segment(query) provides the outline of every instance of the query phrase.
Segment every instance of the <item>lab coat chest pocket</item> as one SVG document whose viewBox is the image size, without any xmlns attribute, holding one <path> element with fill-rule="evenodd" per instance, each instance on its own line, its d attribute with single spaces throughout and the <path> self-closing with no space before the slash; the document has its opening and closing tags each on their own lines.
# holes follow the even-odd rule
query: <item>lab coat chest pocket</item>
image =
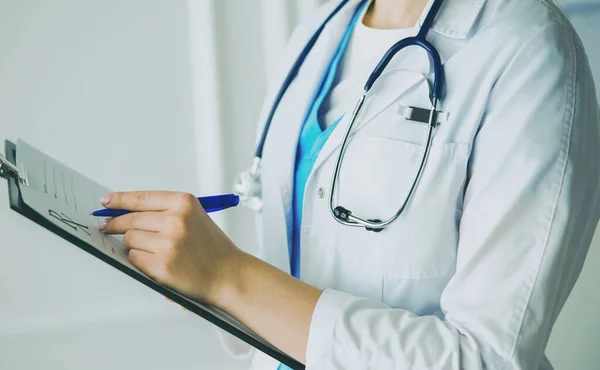
<svg viewBox="0 0 600 370">
<path fill-rule="evenodd" d="M 425 168 L 413 194 L 399 218 L 381 232 L 368 231 L 361 227 L 344 227 L 340 234 L 341 258 L 343 264 L 349 268 L 365 273 L 382 275 L 393 280 L 404 279 L 431 279 L 445 276 L 454 265 L 458 236 L 458 206 L 462 201 L 464 181 L 466 175 L 467 145 L 460 143 L 445 143 L 434 140 Z M 405 201 L 417 173 L 425 146 L 415 143 L 416 135 L 402 137 L 403 133 L 390 131 L 384 136 L 373 136 L 370 130 L 361 131 L 353 139 L 348 148 L 340 175 L 338 204 L 352 211 L 354 215 L 362 218 L 386 220 L 394 215 Z M 420 137 L 424 139 L 427 130 L 422 128 Z"/>
</svg>

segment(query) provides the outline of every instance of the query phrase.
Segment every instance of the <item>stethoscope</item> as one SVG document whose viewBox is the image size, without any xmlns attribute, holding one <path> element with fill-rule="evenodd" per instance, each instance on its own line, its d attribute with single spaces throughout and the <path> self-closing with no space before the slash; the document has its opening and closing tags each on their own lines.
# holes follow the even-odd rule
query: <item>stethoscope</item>
<svg viewBox="0 0 600 370">
<path fill-rule="evenodd" d="M 435 48 L 426 38 L 441 7 L 443 0 L 435 0 L 417 35 L 413 37 L 409 37 L 398 42 L 389 49 L 372 72 L 365 85 L 364 90 L 353 110 L 338 153 L 330 186 L 329 210 L 334 219 L 341 224 L 354 227 L 364 227 L 368 230 L 378 232 L 382 230 L 396 220 L 402 213 L 406 207 L 414 191 L 424 169 L 430 149 L 434 130 L 437 125 L 437 108 L 444 86 L 444 73 L 440 56 Z M 341 167 L 348 144 L 348 139 L 357 118 L 360 114 L 367 95 L 372 87 L 395 55 L 402 50 L 411 46 L 417 46 L 425 50 L 429 56 L 433 68 L 434 76 L 433 84 L 430 89 L 431 108 L 428 112 L 428 125 L 425 149 L 422 154 L 419 167 L 415 174 L 412 185 L 398 211 L 391 217 L 385 220 L 371 219 L 364 219 L 353 215 L 351 211 L 339 205 L 335 205 L 335 189 L 338 184 Z M 343 0 L 326 19 L 310 39 L 293 65 L 281 86 L 267 117 L 265 125 L 257 148 L 252 166 L 240 174 L 234 186 L 234 192 L 239 195 L 241 204 L 255 211 L 259 212 L 262 208 L 260 177 L 261 173 L 261 160 L 266 139 L 275 113 L 283 97 L 297 75 L 299 70 L 321 34 L 327 25 L 350 0 Z"/>
</svg>

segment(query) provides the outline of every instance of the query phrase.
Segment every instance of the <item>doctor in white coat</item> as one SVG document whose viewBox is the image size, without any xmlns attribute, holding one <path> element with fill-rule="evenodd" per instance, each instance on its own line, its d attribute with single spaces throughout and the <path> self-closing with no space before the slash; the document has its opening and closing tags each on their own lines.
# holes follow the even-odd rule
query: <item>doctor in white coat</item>
<svg viewBox="0 0 600 370">
<path fill-rule="evenodd" d="M 565 16 L 551 0 L 445 0 L 427 38 L 441 54 L 446 78 L 445 92 L 438 106 L 441 122 L 435 129 L 427 161 L 417 185 L 400 216 L 380 233 L 340 224 L 329 211 L 330 184 L 340 146 L 354 106 L 371 71 L 392 43 L 417 33 L 433 2 L 424 0 L 349 0 L 325 27 L 278 106 L 265 141 L 262 165 L 262 209 L 259 214 L 260 256 L 244 254 L 209 218 L 193 195 L 167 192 L 111 193 L 101 199 L 103 206 L 141 211 L 107 221 L 101 227 L 107 233 L 123 233 L 133 263 L 157 281 L 228 312 L 277 347 L 313 369 L 552 369 L 543 352 L 555 321 L 580 272 L 600 215 L 600 118 L 594 83 L 582 44 Z M 370 91 L 350 137 L 333 200 L 363 217 L 385 219 L 397 212 L 409 192 L 423 149 L 427 124 L 407 119 L 406 106 L 430 108 L 429 85 L 433 79 L 427 55 L 415 47 L 397 54 Z M 342 1 L 331 0 L 295 31 L 275 74 L 260 123 L 261 131 L 281 84 L 311 36 Z M 313 139 L 323 143 L 305 159 L 301 133 L 308 132 L 310 111 L 318 127 Z M 256 369 L 278 369 L 279 363 L 257 352 L 252 367 Z M 305 178 L 297 175 L 310 156 Z M 289 262 L 295 244 L 297 261 Z"/>
</svg>

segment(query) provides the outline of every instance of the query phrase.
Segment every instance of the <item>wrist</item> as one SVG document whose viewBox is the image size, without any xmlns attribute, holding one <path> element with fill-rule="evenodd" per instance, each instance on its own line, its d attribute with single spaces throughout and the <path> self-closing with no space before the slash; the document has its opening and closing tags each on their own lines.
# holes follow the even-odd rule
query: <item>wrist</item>
<svg viewBox="0 0 600 370">
<path fill-rule="evenodd" d="M 247 268 L 251 264 L 254 257 L 237 248 L 234 249 L 224 265 L 219 266 L 220 274 L 211 304 L 220 309 L 227 312 L 229 307 L 235 307 L 243 293 L 245 284 L 244 284 Z"/>
</svg>

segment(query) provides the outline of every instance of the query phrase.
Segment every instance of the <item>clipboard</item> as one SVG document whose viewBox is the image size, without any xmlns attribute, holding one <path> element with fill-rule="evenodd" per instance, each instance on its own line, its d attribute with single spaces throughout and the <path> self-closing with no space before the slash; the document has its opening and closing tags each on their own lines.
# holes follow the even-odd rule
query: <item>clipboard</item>
<svg viewBox="0 0 600 370">
<path fill-rule="evenodd" d="M 11 209 L 79 248 L 111 266 L 199 316 L 257 349 L 295 370 L 305 369 L 304 365 L 276 348 L 250 330 L 233 318 L 218 309 L 190 300 L 163 286 L 141 273 L 121 263 L 88 243 L 57 226 L 26 204 L 22 196 L 21 187 L 28 186 L 27 168 L 22 164 L 17 164 L 17 145 L 9 141 L 5 140 L 5 159 L 0 154 L 0 176 L 8 181 L 8 194 Z"/>
</svg>

